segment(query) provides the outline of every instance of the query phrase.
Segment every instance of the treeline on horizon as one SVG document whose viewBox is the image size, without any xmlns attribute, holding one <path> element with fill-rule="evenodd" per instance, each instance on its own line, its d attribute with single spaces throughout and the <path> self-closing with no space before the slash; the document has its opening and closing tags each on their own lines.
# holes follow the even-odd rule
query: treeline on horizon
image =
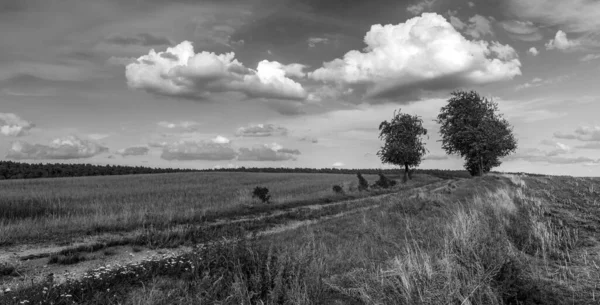
<svg viewBox="0 0 600 305">
<path fill-rule="evenodd" d="M 388 175 L 399 175 L 403 173 L 403 169 L 352 169 L 330 168 L 286 168 L 282 167 L 274 168 L 241 167 L 235 168 L 201 169 L 161 168 L 154 168 L 138 166 L 104 165 L 97 165 L 78 163 L 56 163 L 52 164 L 34 163 L 26 163 L 10 161 L 0 161 L 0 180 L 13 179 L 25 179 L 92 176 L 124 175 L 139 174 L 152 174 L 186 172 L 246 172 L 269 173 L 311 173 L 334 174 L 355 174 L 359 172 L 363 174 L 377 174 L 382 173 Z M 465 170 L 416 169 L 414 172 L 427 174 L 441 178 L 469 178 L 472 176 Z M 544 176 L 537 174 L 526 174 L 533 176 Z M 525 174 L 523 173 L 513 173 L 516 174 Z"/>
</svg>

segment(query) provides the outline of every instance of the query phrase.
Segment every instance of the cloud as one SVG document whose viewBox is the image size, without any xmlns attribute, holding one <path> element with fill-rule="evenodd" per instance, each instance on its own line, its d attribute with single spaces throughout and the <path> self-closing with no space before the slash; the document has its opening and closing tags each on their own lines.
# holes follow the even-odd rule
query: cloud
<svg viewBox="0 0 600 305">
<path fill-rule="evenodd" d="M 460 30 L 464 30 L 465 34 L 477 39 L 481 38 L 487 35 L 492 36 L 494 35 L 492 29 L 490 20 L 483 16 L 477 14 L 470 18 L 468 24 L 461 21 L 456 15 L 456 11 L 449 11 L 450 17 L 450 23 L 455 29 Z"/>
<path fill-rule="evenodd" d="M 240 127 L 236 132 L 236 137 L 258 137 L 279 136 L 285 136 L 288 134 L 288 130 L 284 127 L 279 126 L 274 124 L 255 124 L 257 125 L 252 125 L 245 127 Z"/>
<path fill-rule="evenodd" d="M 179 141 L 175 143 L 165 145 L 160 158 L 167 160 L 208 160 L 212 161 L 233 160 L 237 154 L 233 148 L 228 144 L 218 143 L 214 140 L 208 141 Z"/>
<path fill-rule="evenodd" d="M 302 72 L 303 65 L 298 64 L 284 65 L 278 62 L 264 60 L 259 62 L 256 70 L 246 68 L 243 64 L 236 60 L 233 52 L 218 55 L 210 52 L 195 53 L 191 42 L 184 41 L 174 47 L 168 48 L 166 52 L 176 56 L 178 60 L 161 56 L 164 52 L 156 52 L 152 49 L 148 55 L 141 56 L 137 61 L 126 66 L 126 77 L 130 88 L 142 90 L 156 94 L 197 99 L 205 99 L 214 94 L 225 92 L 236 92 L 244 94 L 247 98 L 260 98 L 294 100 L 304 100 L 307 94 L 301 84 L 288 77 L 298 77 Z"/>
<path fill-rule="evenodd" d="M 336 168 L 343 167 L 346 165 L 342 162 L 336 162 L 332 164 L 332 167 Z"/>
<path fill-rule="evenodd" d="M 556 155 L 568 153 L 572 151 L 571 147 L 567 145 L 562 143 L 549 140 L 544 140 L 540 142 L 542 143 L 541 144 L 548 146 L 550 146 L 554 148 L 554 150 L 545 153 L 546 156 L 556 156 Z"/>
<path fill-rule="evenodd" d="M 123 149 L 118 150 L 116 153 L 125 157 L 126 156 L 138 156 L 145 155 L 149 152 L 149 148 L 147 147 L 139 146 L 141 147 L 131 147 Z"/>
<path fill-rule="evenodd" d="M 575 146 L 576 148 L 587 149 L 600 149 L 600 142 L 587 142 L 589 143 L 585 143 L 582 145 Z"/>
<path fill-rule="evenodd" d="M 126 66 L 132 63 L 136 63 L 137 61 L 137 59 L 132 57 L 123 57 L 111 56 L 106 62 L 108 65 L 113 66 Z"/>
<path fill-rule="evenodd" d="M 190 132 L 197 131 L 201 128 L 202 124 L 194 121 L 168 122 L 170 121 L 161 121 L 156 124 L 159 126 L 168 129 L 172 131 L 179 131 Z"/>
<path fill-rule="evenodd" d="M 531 47 L 528 51 L 528 53 L 534 56 L 536 56 L 540 53 L 539 52 L 535 47 Z"/>
<path fill-rule="evenodd" d="M 499 22 L 499 24 L 507 33 L 512 39 L 524 41 L 538 41 L 543 39 L 543 36 L 538 27 L 534 25 L 534 23 L 530 21 L 508 20 Z"/>
<path fill-rule="evenodd" d="M 91 139 L 96 141 L 101 140 L 110 136 L 110 134 L 92 133 L 93 134 L 88 134 L 87 137 Z"/>
<path fill-rule="evenodd" d="M 240 148 L 239 152 L 238 161 L 279 161 L 296 160 L 296 155 L 299 155 L 301 152 L 296 149 L 287 149 L 282 147 L 276 143 L 268 144 L 255 146 L 251 148 Z"/>
<path fill-rule="evenodd" d="M 475 3 L 472 2 L 468 2 L 468 6 L 472 8 L 475 6 Z"/>
<path fill-rule="evenodd" d="M 17 115 L 13 113 L 0 113 L 0 134 L 7 136 L 19 137 L 22 136 L 27 135 L 30 130 L 35 126 L 34 124 L 21 118 Z"/>
<path fill-rule="evenodd" d="M 575 130 L 574 134 L 565 133 L 559 132 L 555 132 L 554 135 L 555 138 L 566 139 L 576 139 L 582 141 L 600 141 L 600 126 L 580 126 Z"/>
<path fill-rule="evenodd" d="M 505 161 L 514 161 L 519 160 L 531 162 L 539 162 L 553 164 L 579 164 L 583 163 L 588 164 L 600 164 L 600 159 L 595 160 L 587 157 L 562 157 L 550 154 L 540 154 L 538 150 L 534 149 L 530 149 L 525 152 L 521 153 L 518 152 L 503 159 Z"/>
<path fill-rule="evenodd" d="M 523 83 L 525 84 L 517 85 L 514 89 L 518 91 L 521 90 L 531 88 L 548 85 L 551 85 L 563 82 L 573 76 L 574 75 L 570 74 L 568 75 L 562 75 L 546 79 L 545 80 L 540 78 L 534 78 L 529 82 Z"/>
<path fill-rule="evenodd" d="M 547 43 L 545 45 L 546 49 L 551 50 L 556 49 L 561 50 L 565 50 L 572 49 L 578 46 L 579 46 L 579 42 L 567 39 L 566 33 L 561 30 L 559 30 L 556 34 L 554 39 L 552 39 Z"/>
<path fill-rule="evenodd" d="M 214 142 L 212 143 L 222 144 L 226 144 L 230 143 L 230 140 L 227 138 L 219 135 L 210 141 Z"/>
<path fill-rule="evenodd" d="M 317 44 L 327 44 L 330 42 L 328 38 L 320 37 L 311 37 L 307 39 L 307 42 L 310 48 L 312 48 L 316 47 Z"/>
<path fill-rule="evenodd" d="M 314 137 L 305 136 L 305 137 L 300 138 L 299 141 L 305 142 L 309 142 L 314 144 L 318 143 L 318 139 Z"/>
<path fill-rule="evenodd" d="M 310 78 L 321 81 L 338 83 L 358 88 L 366 88 L 367 97 L 386 98 L 398 96 L 419 90 L 435 90 L 452 88 L 460 86 L 478 85 L 508 80 L 521 73 L 520 68 L 521 64 L 515 51 L 512 47 L 495 42 L 489 43 L 485 41 L 468 41 L 442 16 L 434 13 L 425 13 L 419 17 L 415 17 L 397 25 L 373 25 L 363 40 L 367 45 L 364 52 L 353 50 L 345 54 L 343 58 L 324 63 L 324 66 L 309 74 Z"/>
<path fill-rule="evenodd" d="M 600 29 L 600 2 L 596 1 L 582 0 L 572 0 L 568 1 L 552 0 L 529 0 L 525 1 L 519 0 L 510 0 L 505 2 L 510 12 L 524 20 L 530 20 L 550 26 L 559 26 L 566 31 L 579 33 L 596 32 Z"/>
<path fill-rule="evenodd" d="M 422 159 L 425 160 L 447 160 L 448 158 L 448 156 L 444 154 L 445 155 L 427 155 Z"/>
<path fill-rule="evenodd" d="M 109 43 L 124 46 L 132 45 L 147 46 L 156 46 L 169 45 L 173 44 L 172 41 L 165 37 L 157 36 L 147 33 L 137 33 L 139 34 L 132 35 L 126 36 L 128 35 L 116 34 L 108 37 L 104 40 Z"/>
<path fill-rule="evenodd" d="M 55 139 L 49 145 L 33 144 L 22 141 L 13 142 L 12 146 L 6 157 L 10 159 L 69 159 L 88 158 L 108 151 L 108 148 L 105 147 L 92 141 L 81 139 L 73 135 Z"/>
<path fill-rule="evenodd" d="M 408 6 L 406 10 L 414 15 L 419 15 L 426 10 L 430 9 L 434 5 L 437 0 L 419 0 L 419 2 L 413 5 Z"/>
<path fill-rule="evenodd" d="M 579 59 L 581 60 L 580 61 L 584 62 L 593 60 L 598 59 L 600 58 L 600 54 L 588 54 Z"/>
</svg>

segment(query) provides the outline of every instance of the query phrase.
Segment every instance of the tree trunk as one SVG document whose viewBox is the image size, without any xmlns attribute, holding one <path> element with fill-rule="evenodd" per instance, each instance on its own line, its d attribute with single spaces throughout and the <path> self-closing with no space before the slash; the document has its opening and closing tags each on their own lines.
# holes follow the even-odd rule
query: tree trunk
<svg viewBox="0 0 600 305">
<path fill-rule="evenodd" d="M 403 180 L 403 181 L 405 184 L 408 180 L 409 175 L 408 177 L 409 168 L 408 163 L 405 163 L 405 170 Z"/>
<path fill-rule="evenodd" d="M 479 176 L 483 176 L 484 174 L 483 163 L 483 159 L 482 155 L 479 155 Z"/>
</svg>

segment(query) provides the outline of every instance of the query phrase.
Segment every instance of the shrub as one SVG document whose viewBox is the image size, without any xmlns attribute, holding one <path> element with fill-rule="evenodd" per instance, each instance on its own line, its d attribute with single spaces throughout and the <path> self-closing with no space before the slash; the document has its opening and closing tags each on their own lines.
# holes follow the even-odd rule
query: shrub
<svg viewBox="0 0 600 305">
<path fill-rule="evenodd" d="M 337 194 L 343 194 L 344 192 L 343 188 L 342 187 L 338 185 L 334 185 L 332 188 L 333 192 Z"/>
<path fill-rule="evenodd" d="M 368 190 L 369 185 L 367 181 L 362 175 L 360 172 L 356 174 L 358 175 L 357 176 L 359 184 L 358 189 L 359 191 L 363 191 Z"/>
<path fill-rule="evenodd" d="M 386 189 L 395 185 L 396 185 L 396 181 L 388 178 L 382 173 L 379 173 L 379 180 L 375 182 L 374 186 Z"/>
<path fill-rule="evenodd" d="M 252 198 L 259 198 L 262 202 L 263 203 L 269 203 L 269 201 L 271 197 L 271 195 L 269 195 L 269 191 L 268 188 L 264 187 L 259 187 L 257 186 L 254 190 L 252 196 Z"/>
</svg>

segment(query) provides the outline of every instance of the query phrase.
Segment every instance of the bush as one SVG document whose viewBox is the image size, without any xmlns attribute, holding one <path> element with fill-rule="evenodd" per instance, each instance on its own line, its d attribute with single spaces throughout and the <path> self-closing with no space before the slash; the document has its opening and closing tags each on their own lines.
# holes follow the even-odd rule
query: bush
<svg viewBox="0 0 600 305">
<path fill-rule="evenodd" d="M 386 189 L 395 185 L 396 185 L 396 181 L 388 178 L 382 173 L 379 173 L 379 180 L 375 182 L 374 186 Z"/>
<path fill-rule="evenodd" d="M 269 203 L 271 196 L 270 194 L 269 196 L 269 192 L 268 188 L 264 187 L 259 187 L 257 186 L 254 190 L 252 196 L 252 198 L 259 198 L 262 202 L 263 203 Z"/>
<path fill-rule="evenodd" d="M 332 188 L 333 192 L 337 194 L 343 194 L 344 192 L 343 188 L 342 187 L 338 185 L 334 185 Z"/>
<path fill-rule="evenodd" d="M 367 181 L 362 175 L 360 172 L 356 174 L 359 182 L 358 190 L 361 191 L 369 190 L 368 189 L 369 185 Z"/>
</svg>

